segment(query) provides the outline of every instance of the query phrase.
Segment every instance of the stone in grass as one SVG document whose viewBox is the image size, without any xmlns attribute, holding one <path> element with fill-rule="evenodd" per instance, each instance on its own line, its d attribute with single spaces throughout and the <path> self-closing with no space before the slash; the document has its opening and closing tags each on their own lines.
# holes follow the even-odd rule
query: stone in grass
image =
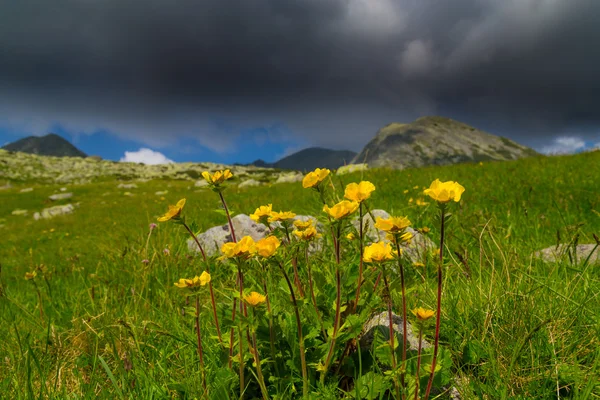
<svg viewBox="0 0 600 400">
<path fill-rule="evenodd" d="M 589 258 L 589 263 L 594 264 L 600 264 L 600 248 L 595 244 L 580 244 L 576 246 L 576 251 L 573 245 L 560 244 L 562 245 L 548 247 L 544 249 L 537 251 L 533 254 L 535 258 L 539 258 L 546 262 L 551 263 L 563 261 L 573 264 L 579 264 L 585 262 Z"/>
<path fill-rule="evenodd" d="M 71 203 L 66 205 L 61 205 L 48 208 L 44 209 L 40 212 L 36 212 L 33 216 L 35 220 L 44 219 L 49 219 L 61 215 L 71 214 L 75 208 Z"/>
<path fill-rule="evenodd" d="M 69 192 L 70 193 L 66 193 L 54 194 L 50 196 L 49 197 L 50 200 L 54 201 L 68 199 L 72 197 L 73 195 L 73 193 Z"/>
<path fill-rule="evenodd" d="M 22 209 L 14 209 L 11 214 L 15 216 L 24 216 L 28 214 L 28 210 Z"/>
<path fill-rule="evenodd" d="M 224 243 L 232 241 L 228 224 L 213 227 L 196 236 L 202 246 L 207 256 L 219 255 L 221 247 Z M 248 215 L 240 214 L 232 218 L 235 233 L 238 240 L 245 236 L 251 236 L 253 240 L 257 241 L 269 235 L 269 229 L 263 224 L 257 223 L 251 219 Z M 293 219 L 305 221 L 311 219 L 315 222 L 318 230 L 322 232 L 322 224 L 318 223 L 315 218 L 311 216 L 298 215 Z M 192 252 L 199 252 L 198 246 L 193 239 L 187 239 L 188 249 Z M 320 242 L 311 245 L 310 252 L 320 250 Z M 273 226 L 280 226 L 278 222 Z"/>
<path fill-rule="evenodd" d="M 401 245 L 404 256 L 408 258 L 412 263 L 419 262 L 424 262 L 428 253 L 439 247 L 433 241 L 426 236 L 410 227 L 405 231 L 412 233 L 413 237 L 409 244 L 405 243 Z M 390 216 L 385 210 L 375 209 L 371 213 L 363 216 L 363 229 L 365 229 L 366 242 L 375 242 L 379 241 L 390 242 L 386 237 L 386 232 L 375 228 L 375 221 L 378 217 L 384 219 L 390 218 Z M 359 226 L 358 217 L 351 222 L 358 232 Z"/>
<path fill-rule="evenodd" d="M 135 183 L 131 183 L 125 184 L 126 183 L 122 183 L 118 185 L 118 188 L 123 189 L 133 189 L 137 188 L 137 185 Z"/>
<path fill-rule="evenodd" d="M 238 186 L 240 188 L 250 187 L 259 186 L 263 185 L 263 183 L 254 179 L 249 179 L 240 183 Z"/>
<path fill-rule="evenodd" d="M 196 187 L 204 187 L 208 186 L 208 182 L 206 180 L 202 179 L 203 180 L 197 180 L 194 185 Z"/>
<path fill-rule="evenodd" d="M 163 196 L 167 194 L 168 192 L 168 190 L 163 190 L 165 191 L 159 191 L 155 192 L 155 195 L 158 196 Z"/>
<path fill-rule="evenodd" d="M 34 189 L 30 187 L 31 188 L 25 188 L 20 190 L 20 193 L 25 193 L 32 192 Z"/>
<path fill-rule="evenodd" d="M 368 169 L 368 164 L 364 163 L 360 163 L 362 164 L 351 164 L 343 166 L 338 168 L 336 172 L 337 175 L 342 175 L 351 173 L 355 172 L 364 171 Z"/>
<path fill-rule="evenodd" d="M 372 316 L 364 325 L 359 340 L 359 344 L 364 351 L 368 351 L 372 344 L 374 339 L 375 334 L 377 331 L 383 340 L 389 340 L 389 325 L 390 319 L 387 311 Z M 407 347 L 408 357 L 416 357 L 418 350 L 418 335 L 413 328 L 412 324 L 407 321 Z M 452 400 L 461 400 L 461 395 L 457 388 L 457 379 L 453 379 L 453 386 L 438 388 L 432 388 L 432 394 L 439 394 L 443 392 L 447 392 Z M 396 334 L 397 343 L 401 345 L 403 334 L 403 321 L 402 316 L 392 313 L 392 327 Z M 422 349 L 428 349 L 434 346 L 423 338 L 422 343 Z"/>
<path fill-rule="evenodd" d="M 292 172 L 290 173 L 285 173 L 280 175 L 275 182 L 276 184 L 283 183 L 293 183 L 297 182 L 302 181 L 303 177 L 303 173 Z"/>
</svg>

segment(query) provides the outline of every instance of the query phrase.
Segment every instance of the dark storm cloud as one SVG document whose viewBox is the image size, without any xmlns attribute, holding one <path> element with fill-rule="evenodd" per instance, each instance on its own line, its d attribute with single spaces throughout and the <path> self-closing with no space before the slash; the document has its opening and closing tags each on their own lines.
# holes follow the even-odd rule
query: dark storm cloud
<svg viewBox="0 0 600 400">
<path fill-rule="evenodd" d="M 593 139 L 599 121 L 600 81 L 597 72 L 600 61 L 599 1 L 593 0 L 454 0 L 450 1 L 348 0 L 181 0 L 177 1 L 85 0 L 25 1 L 0 4 L 0 122 L 37 129 L 56 122 L 83 132 L 105 129 L 155 145 L 166 145 L 175 136 L 195 138 L 204 145 L 220 151 L 229 148 L 242 128 L 283 124 L 309 144 L 360 149 L 379 127 L 395 120 L 407 121 L 424 114 L 443 114 L 531 144 L 559 135 L 579 134 Z M 273 128 L 272 139 L 281 141 L 289 134 Z"/>
</svg>

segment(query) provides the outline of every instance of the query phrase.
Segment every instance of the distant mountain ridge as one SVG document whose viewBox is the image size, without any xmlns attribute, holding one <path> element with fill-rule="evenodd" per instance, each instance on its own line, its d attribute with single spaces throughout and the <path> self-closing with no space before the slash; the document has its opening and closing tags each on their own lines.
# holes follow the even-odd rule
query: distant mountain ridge
<svg viewBox="0 0 600 400">
<path fill-rule="evenodd" d="M 268 163 L 262 160 L 257 160 L 250 164 L 259 167 L 264 167 L 302 171 L 309 171 L 318 168 L 323 168 L 336 169 L 344 165 L 349 164 L 356 157 L 357 153 L 352 151 L 344 150 L 333 150 L 317 147 L 311 147 L 299 151 L 283 158 L 273 163 Z"/>
<path fill-rule="evenodd" d="M 473 162 L 495 160 L 512 160 L 529 156 L 538 155 L 534 150 L 516 143 L 506 138 L 490 134 L 449 118 L 434 116 L 420 118 L 409 124 L 401 123 L 391 123 L 380 129 L 374 137 L 353 160 L 353 163 L 368 163 L 369 167 L 383 167 L 399 169 L 432 165 L 444 165 L 465 162 Z"/>
<path fill-rule="evenodd" d="M 3 146 L 2 149 L 9 151 L 20 152 L 39 155 L 62 157 L 80 157 L 84 158 L 88 156 L 62 137 L 53 133 L 51 133 L 41 137 L 31 136 L 21 139 Z"/>
</svg>

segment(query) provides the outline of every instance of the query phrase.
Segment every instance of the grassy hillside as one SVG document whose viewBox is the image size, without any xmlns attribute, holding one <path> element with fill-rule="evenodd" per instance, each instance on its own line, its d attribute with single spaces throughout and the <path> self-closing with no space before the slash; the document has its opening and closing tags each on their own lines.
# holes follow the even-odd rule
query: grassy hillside
<svg viewBox="0 0 600 400">
<path fill-rule="evenodd" d="M 22 184 L 0 191 L 0 353 L 0 398 L 201 398 L 202 390 L 194 334 L 193 301 L 172 285 L 177 279 L 197 275 L 206 267 L 198 257 L 187 257 L 186 232 L 174 223 L 163 223 L 149 236 L 149 225 L 179 199 L 186 197 L 185 220 L 196 222 L 198 231 L 226 223 L 217 195 L 207 189 L 197 189 L 190 181 L 156 180 L 137 183 L 137 189 L 117 189 L 118 181 L 66 186 L 75 196 L 67 201 L 80 204 L 73 214 L 35 222 L 30 215 L 50 205 L 47 198 L 63 185 Z M 440 243 L 436 206 L 421 193 L 435 179 L 459 181 L 466 189 L 460 203 L 451 205 L 453 217 L 447 229 L 441 342 L 449 362 L 442 367 L 464 398 L 600 398 L 600 268 L 564 261 L 550 265 L 531 257 L 533 251 L 577 238 L 579 243 L 595 243 L 593 234 L 600 235 L 600 152 L 561 157 L 535 157 L 516 161 L 434 167 L 397 171 L 382 169 L 332 178 L 340 198 L 345 184 L 365 179 L 376 185 L 368 207 L 408 216 L 415 228 L 428 227 L 431 240 Z M 300 398 L 302 385 L 292 309 L 283 279 L 272 267 L 273 313 L 280 326 L 277 361 L 270 360 L 264 309 L 259 318 L 258 334 L 268 388 L 271 398 Z M 312 398 L 389 398 L 392 378 L 374 362 L 366 379 L 354 355 L 338 375 L 330 374 L 324 384 L 319 383 L 318 365 L 323 349 L 309 299 L 303 302 Z M 242 189 L 232 186 L 223 192 L 233 212 L 250 214 L 260 205 L 273 202 L 273 208 L 318 216 L 324 222 L 320 198 L 299 183 Z M 227 368 L 227 354 L 218 345 L 206 290 L 201 293 L 202 305 L 201 322 L 211 399 L 238 398 L 238 375 Z M 408 309 L 421 305 L 435 310 L 436 274 L 433 261 L 423 269 L 407 265 Z M 211 266 L 220 316 L 226 326 L 235 286 L 235 269 L 213 260 Z M 319 296 L 324 319 L 331 320 L 334 292 L 326 272 L 318 272 L 323 282 Z M 346 297 L 353 297 L 351 277 L 356 277 L 357 258 L 348 252 L 344 261 Z M 246 398 L 261 398 L 247 350 Z M 382 295 L 375 293 L 361 305 L 365 314 L 386 310 Z M 248 270 L 247 288 L 261 291 L 260 275 Z M 331 269 L 331 254 L 314 259 L 316 271 Z M 401 303 L 397 276 L 392 276 L 392 297 L 398 313 Z M 368 276 L 364 292 L 373 291 L 374 276 Z M 11 215 L 16 208 L 30 210 L 27 216 Z M 38 271 L 36 279 L 24 280 L 26 272 Z M 389 391 L 369 386 L 380 380 Z M 344 241 L 345 249 L 356 249 L 356 242 Z M 358 389 L 362 381 L 374 395 Z M 287 373 L 276 375 L 275 366 Z M 33 191 L 21 193 L 21 189 L 30 187 Z M 166 196 L 154 194 L 168 189 Z"/>
</svg>

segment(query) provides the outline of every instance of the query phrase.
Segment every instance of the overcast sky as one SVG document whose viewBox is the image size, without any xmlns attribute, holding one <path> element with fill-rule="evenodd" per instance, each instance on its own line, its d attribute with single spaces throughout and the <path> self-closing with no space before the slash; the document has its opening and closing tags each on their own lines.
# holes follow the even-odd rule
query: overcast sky
<svg viewBox="0 0 600 400">
<path fill-rule="evenodd" d="M 251 160 L 256 153 L 270 159 L 302 147 L 318 146 L 359 151 L 381 127 L 393 121 L 408 122 L 422 115 L 443 115 L 539 149 L 578 149 L 600 142 L 600 0 L 267 0 L 0 0 L 0 141 L 57 131 L 88 147 L 87 153 L 102 153 L 107 147 L 122 154 L 145 146 L 175 159 Z"/>
</svg>

